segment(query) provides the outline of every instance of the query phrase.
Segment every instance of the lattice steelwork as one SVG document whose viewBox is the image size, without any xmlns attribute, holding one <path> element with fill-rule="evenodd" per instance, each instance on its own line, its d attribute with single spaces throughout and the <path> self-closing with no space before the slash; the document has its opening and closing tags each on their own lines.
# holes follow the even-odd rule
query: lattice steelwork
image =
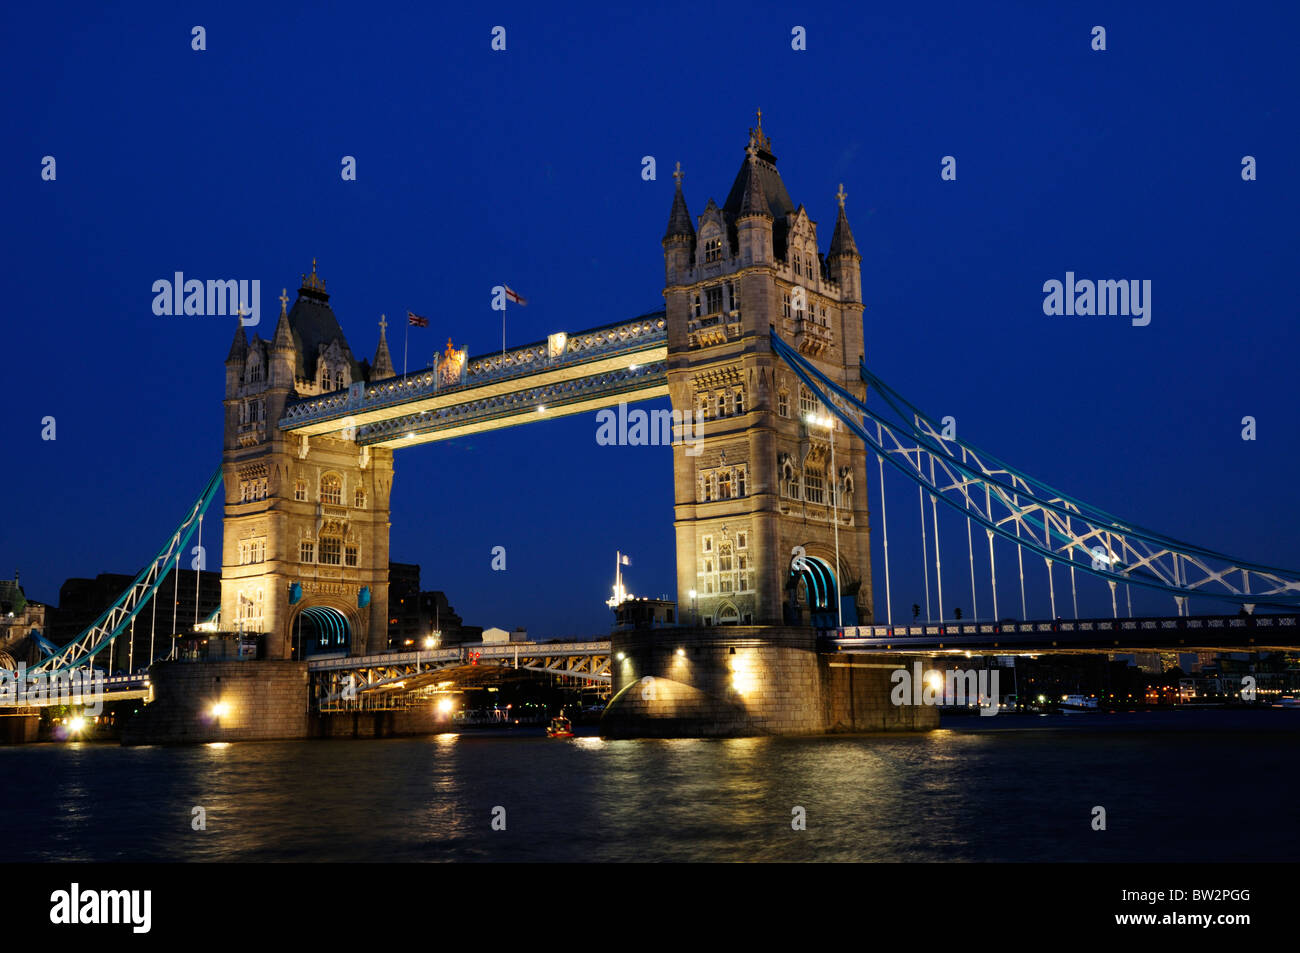
<svg viewBox="0 0 1300 953">
<path fill-rule="evenodd" d="M 86 664 L 92 664 L 95 656 L 109 646 L 127 627 L 158 589 L 170 565 L 179 572 L 179 556 L 187 551 L 189 542 L 201 524 L 201 520 L 222 482 L 222 473 L 219 467 L 208 482 L 201 495 L 189 510 L 169 540 L 154 558 L 139 574 L 130 586 L 100 618 L 75 639 L 27 670 L 29 676 L 65 671 Z M 157 657 L 163 657 L 172 650 L 168 640 L 166 652 Z M 145 660 L 151 663 L 157 658 Z"/>
<path fill-rule="evenodd" d="M 313 661 L 308 663 L 315 687 L 315 699 L 319 710 L 380 710 L 412 707 L 422 697 L 446 691 L 457 683 L 447 679 L 450 670 L 474 666 L 481 670 L 509 668 L 571 677 L 595 684 L 608 685 L 613 681 L 610 672 L 610 641 L 590 642 L 475 644 L 443 649 Z"/>
<path fill-rule="evenodd" d="M 1175 597 L 1180 615 L 1186 615 L 1186 598 L 1194 595 L 1226 600 L 1252 609 L 1257 605 L 1300 607 L 1300 572 L 1241 560 L 1152 531 L 1071 496 L 954 437 L 944 437 L 942 425 L 903 398 L 862 364 L 861 377 L 889 408 L 880 414 L 829 378 L 772 331 L 772 348 L 836 417 L 875 451 L 881 463 L 887 462 L 930 495 L 986 529 L 991 564 L 993 539 L 997 535 L 1025 550 L 1040 555 L 1050 568 L 1058 562 L 1068 566 L 1072 577 L 1077 569 L 1106 581 L 1111 589 L 1112 611 L 1117 614 L 1116 587 L 1120 582 L 1166 593 Z"/>
</svg>

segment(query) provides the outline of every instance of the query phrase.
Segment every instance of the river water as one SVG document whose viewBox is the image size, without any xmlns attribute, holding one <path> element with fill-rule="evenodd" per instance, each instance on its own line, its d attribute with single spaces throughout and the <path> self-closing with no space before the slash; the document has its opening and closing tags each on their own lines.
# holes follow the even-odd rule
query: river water
<svg viewBox="0 0 1300 953">
<path fill-rule="evenodd" d="M 1300 828 L 1294 814 L 1300 770 L 1300 711 L 1215 712 L 947 718 L 944 729 L 920 735 L 712 740 L 552 740 L 533 732 L 476 733 L 384 740 L 345 740 L 133 748 L 88 743 L 0 748 L 0 861 L 352 861 L 547 860 L 610 861 L 1291 861 L 1300 853 Z M 1105 808 L 1106 830 L 1093 830 L 1094 807 Z M 804 810 L 807 830 L 791 829 L 796 807 Z M 196 808 L 203 808 L 206 830 L 195 830 Z"/>
</svg>

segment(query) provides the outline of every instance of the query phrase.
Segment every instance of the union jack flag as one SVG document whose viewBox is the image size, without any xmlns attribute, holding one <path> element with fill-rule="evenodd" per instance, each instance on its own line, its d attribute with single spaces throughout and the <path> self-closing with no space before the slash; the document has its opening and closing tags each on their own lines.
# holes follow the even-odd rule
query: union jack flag
<svg viewBox="0 0 1300 953">
<path fill-rule="evenodd" d="M 410 326 L 423 327 L 421 328 L 428 327 L 429 322 L 427 318 L 419 316 L 408 310 L 408 323 Z"/>
</svg>

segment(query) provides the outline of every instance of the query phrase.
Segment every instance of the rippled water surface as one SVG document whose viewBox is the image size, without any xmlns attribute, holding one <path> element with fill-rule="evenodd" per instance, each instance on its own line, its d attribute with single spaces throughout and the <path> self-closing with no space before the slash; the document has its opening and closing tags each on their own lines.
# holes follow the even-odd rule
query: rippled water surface
<svg viewBox="0 0 1300 953">
<path fill-rule="evenodd" d="M 1218 712 L 957 719 L 929 734 L 783 739 L 601 741 L 595 736 L 559 741 L 532 734 L 471 734 L 374 741 L 329 741 L 137 748 L 92 744 L 0 748 L 1 860 L 73 860 L 432 861 L 449 860 L 1138 861 L 1293 860 L 1300 852 L 1294 809 L 1300 772 L 1300 712 Z M 1093 806 L 1106 808 L 1107 830 L 1092 830 Z M 791 830 L 793 808 L 806 809 L 807 831 Z M 206 809 L 207 830 L 191 829 L 194 807 Z M 505 831 L 491 829 L 495 807 L 505 807 Z"/>
</svg>

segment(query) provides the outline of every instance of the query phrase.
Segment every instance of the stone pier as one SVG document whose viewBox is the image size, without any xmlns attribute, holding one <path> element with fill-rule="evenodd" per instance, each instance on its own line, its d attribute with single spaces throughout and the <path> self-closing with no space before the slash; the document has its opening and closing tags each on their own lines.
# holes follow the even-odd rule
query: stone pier
<svg viewBox="0 0 1300 953">
<path fill-rule="evenodd" d="M 938 728 L 939 712 L 934 706 L 892 705 L 890 672 L 911 665 L 916 656 L 855 656 L 819 651 L 814 631 L 807 628 L 768 626 L 715 627 L 642 630 L 612 634 L 611 660 L 614 695 L 600 726 L 605 737 L 672 737 L 782 735 L 806 735 L 839 732 L 922 731 Z"/>
<path fill-rule="evenodd" d="M 154 698 L 123 728 L 123 745 L 195 743 L 233 741 L 297 739 L 309 737 L 309 695 L 307 663 L 287 661 L 206 661 L 198 662 L 159 662 L 149 669 Z"/>
</svg>

